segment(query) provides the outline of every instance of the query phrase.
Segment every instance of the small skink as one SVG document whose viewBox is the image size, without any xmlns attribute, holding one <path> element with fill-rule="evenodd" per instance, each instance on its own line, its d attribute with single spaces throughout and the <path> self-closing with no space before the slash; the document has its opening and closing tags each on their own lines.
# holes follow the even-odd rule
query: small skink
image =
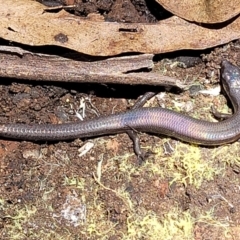
<svg viewBox="0 0 240 240">
<path fill-rule="evenodd" d="M 234 109 L 234 114 L 229 118 L 220 122 L 212 122 L 196 119 L 183 114 L 159 107 L 149 108 L 139 108 L 122 113 L 105 116 L 94 119 L 76 123 L 56 124 L 33 124 L 29 125 L 25 124 L 0 124 L 0 137 L 36 141 L 43 140 L 54 141 L 71 139 L 104 135 L 114 134 L 131 130 L 135 130 L 139 132 L 147 132 L 157 134 L 161 134 L 173 137 L 188 142 L 203 145 L 219 145 L 229 143 L 238 140 L 240 136 L 240 72 L 239 68 L 224 60 L 221 67 L 221 78 L 224 89 L 230 99 Z"/>
</svg>

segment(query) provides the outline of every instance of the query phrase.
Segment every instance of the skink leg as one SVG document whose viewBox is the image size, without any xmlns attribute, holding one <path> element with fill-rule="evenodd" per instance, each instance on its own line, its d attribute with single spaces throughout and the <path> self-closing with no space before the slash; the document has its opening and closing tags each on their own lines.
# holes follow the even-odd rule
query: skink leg
<svg viewBox="0 0 240 240">
<path fill-rule="evenodd" d="M 146 92 L 146 93 L 138 98 L 136 102 L 132 108 L 132 109 L 136 109 L 142 107 L 143 107 L 144 104 L 155 95 L 158 93 L 152 92 Z"/>
<path fill-rule="evenodd" d="M 140 146 L 140 142 L 139 138 L 137 134 L 134 130 L 128 130 L 127 133 L 132 140 L 133 141 L 133 145 L 134 151 L 138 158 L 139 163 L 141 166 L 141 164 L 144 160 L 146 156 L 145 153 L 143 153 Z M 156 94 L 155 92 L 146 92 L 144 95 L 140 96 L 132 108 L 133 109 L 135 109 L 143 107 L 144 104 Z"/>
<path fill-rule="evenodd" d="M 215 118 L 220 119 L 224 119 L 222 120 L 230 118 L 232 115 L 233 114 L 230 114 L 222 113 L 216 110 L 217 109 L 212 106 L 211 109 L 211 111 Z"/>
<path fill-rule="evenodd" d="M 129 130 L 128 132 L 127 130 L 127 133 L 133 142 L 133 147 L 134 151 L 137 156 L 139 165 L 143 164 L 142 163 L 145 159 L 145 153 L 142 152 L 140 145 L 140 140 L 137 134 L 133 130 Z"/>
</svg>

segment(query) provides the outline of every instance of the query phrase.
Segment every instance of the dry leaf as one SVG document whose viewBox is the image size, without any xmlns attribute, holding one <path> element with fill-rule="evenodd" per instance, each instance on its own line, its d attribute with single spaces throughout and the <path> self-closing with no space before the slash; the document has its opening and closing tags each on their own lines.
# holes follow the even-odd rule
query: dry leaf
<svg viewBox="0 0 240 240">
<path fill-rule="evenodd" d="M 169 52 L 182 49 L 203 49 L 226 43 L 232 40 L 240 38 L 240 18 L 235 19 L 234 21 L 224 27 L 216 29 L 203 27 L 186 21 L 177 17 L 173 17 L 162 21 L 157 24 L 144 24 L 140 23 L 132 24 L 128 24 L 112 22 L 91 21 L 69 14 L 63 10 L 58 13 L 50 13 L 44 12 L 44 6 L 36 2 L 29 0 L 7 0 L 9 1 L 0 0 L 1 5 L 0 12 L 1 19 L 0 24 L 0 37 L 5 39 L 30 45 L 55 45 L 69 48 L 90 55 L 106 56 L 129 52 L 155 53 L 160 53 Z"/>
<path fill-rule="evenodd" d="M 240 1 L 232 0 L 178 0 L 180 1 L 172 0 L 155 0 L 166 9 L 175 15 L 188 20 L 191 21 L 203 23 L 216 23 L 223 22 L 232 18 L 240 13 Z"/>
</svg>

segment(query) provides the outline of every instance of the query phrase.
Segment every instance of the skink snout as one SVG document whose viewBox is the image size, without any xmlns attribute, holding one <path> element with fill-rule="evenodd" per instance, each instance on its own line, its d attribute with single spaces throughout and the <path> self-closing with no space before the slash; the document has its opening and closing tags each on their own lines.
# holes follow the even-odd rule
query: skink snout
<svg viewBox="0 0 240 240">
<path fill-rule="evenodd" d="M 221 73 L 222 81 L 225 87 L 225 88 L 229 89 L 240 88 L 240 72 L 239 68 L 232 64 L 228 61 L 227 60 L 223 60 L 221 66 Z"/>
</svg>

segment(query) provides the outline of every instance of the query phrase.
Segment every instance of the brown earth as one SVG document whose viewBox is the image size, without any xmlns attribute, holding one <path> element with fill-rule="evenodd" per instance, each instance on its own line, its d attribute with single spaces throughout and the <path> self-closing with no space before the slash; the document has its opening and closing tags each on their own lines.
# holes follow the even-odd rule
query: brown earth
<svg viewBox="0 0 240 240">
<path fill-rule="evenodd" d="M 1 191 L 0 204 L 0 239 L 194 239 L 198 240 L 209 239 L 239 239 L 240 181 L 239 177 L 240 169 L 239 142 L 224 146 L 211 148 L 194 146 L 165 136 L 156 136 L 139 132 L 142 147 L 148 156 L 140 166 L 133 151 L 132 143 L 127 134 L 123 134 L 63 142 L 33 142 L 0 140 L 1 165 L 0 170 Z M 159 95 L 148 102 L 147 106 L 160 106 L 172 109 L 197 118 L 215 121 L 210 111 L 212 105 L 220 111 L 231 113 L 231 106 L 227 102 L 224 94 L 214 96 L 201 94 L 197 90 L 215 88 L 219 81 L 220 61 L 225 58 L 240 66 L 240 42 L 236 41 L 223 46 L 205 51 L 186 51 L 156 56 L 155 70 L 180 79 L 190 86 L 189 91 L 181 92 L 174 89 L 167 92 L 163 89 L 144 86 L 135 86 L 41 83 L 1 79 L 0 94 L 0 123 L 16 122 L 21 123 L 60 123 L 78 121 L 75 111 L 81 112 L 80 103 L 83 99 L 86 106 L 86 119 L 96 117 L 96 112 L 102 115 L 125 111 L 132 107 L 137 98 L 147 90 L 160 91 Z M 87 1 L 79 5 L 76 12 L 87 15 L 91 12 L 101 12 L 107 20 L 133 22 L 153 22 L 162 17 L 156 14 L 159 6 L 152 2 L 146 6 L 145 1 L 129 1 Z M 188 55 L 192 57 L 188 68 L 183 68 L 175 58 Z M 82 148 L 88 142 L 94 146 L 86 153 L 81 156 Z M 169 14 L 163 11 L 163 18 Z"/>
</svg>

